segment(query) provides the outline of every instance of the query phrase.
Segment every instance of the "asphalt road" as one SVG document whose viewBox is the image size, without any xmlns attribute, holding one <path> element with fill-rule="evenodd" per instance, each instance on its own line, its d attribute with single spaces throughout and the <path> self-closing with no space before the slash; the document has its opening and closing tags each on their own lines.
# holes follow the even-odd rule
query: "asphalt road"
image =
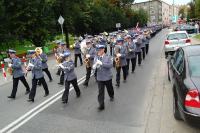
<svg viewBox="0 0 200 133">
<path fill-rule="evenodd" d="M 70 93 L 69 102 L 66 106 L 61 103 L 60 94 L 63 87 L 57 87 L 58 77 L 54 76 L 54 82 L 50 83 L 49 82 L 50 96 L 46 98 L 43 98 L 44 91 L 42 87 L 39 87 L 35 99 L 35 103 L 30 103 L 26 102 L 27 98 L 24 94 L 25 90 L 21 83 L 20 85 L 16 100 L 10 100 L 5 97 L 10 94 L 12 84 L 6 84 L 0 87 L 0 129 L 5 128 L 3 129 L 9 128 L 5 131 L 12 131 L 18 133 L 84 133 L 142 133 L 154 130 L 147 130 L 147 126 L 152 125 L 147 123 L 151 117 L 148 116 L 152 106 L 153 88 L 155 84 L 155 75 L 158 70 L 158 66 L 161 66 L 160 61 L 163 51 L 163 42 L 167 32 L 167 30 L 163 30 L 150 41 L 150 49 L 149 54 L 143 62 L 141 67 L 137 66 L 134 74 L 130 74 L 127 80 L 127 83 L 121 83 L 120 88 L 115 88 L 115 98 L 114 102 L 110 102 L 106 93 L 105 102 L 105 110 L 101 112 L 97 111 L 98 104 L 97 99 L 97 84 L 92 77 L 88 88 L 84 88 L 82 85 L 82 80 L 80 80 L 80 88 L 82 92 L 82 96 L 78 99 L 76 98 L 73 89 Z M 84 67 L 78 67 L 76 70 L 79 79 L 85 75 L 85 71 Z M 115 84 L 115 71 L 113 70 L 114 73 L 113 84 Z M 53 75 L 55 75 L 55 69 L 51 70 Z M 52 98 L 42 105 L 41 104 L 50 98 Z M 53 97 L 57 92 L 60 92 L 57 96 Z M 16 120 L 20 120 L 15 123 L 11 123 Z M 38 109 L 33 110 L 36 106 Z M 10 128 L 8 126 L 11 122 Z M 51 65 L 55 65 L 53 62 Z M 38 105 L 41 105 L 39 108 Z"/>
</svg>

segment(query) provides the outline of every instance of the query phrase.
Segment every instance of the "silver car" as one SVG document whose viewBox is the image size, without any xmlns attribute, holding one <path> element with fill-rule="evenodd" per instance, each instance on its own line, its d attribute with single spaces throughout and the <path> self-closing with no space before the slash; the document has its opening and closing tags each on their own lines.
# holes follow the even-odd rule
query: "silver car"
<svg viewBox="0 0 200 133">
<path fill-rule="evenodd" d="M 185 31 L 177 31 L 175 32 L 170 32 L 167 36 L 166 41 L 165 39 L 164 45 L 165 57 L 167 58 L 169 54 L 173 54 L 179 47 L 188 46 L 186 45 L 191 45 L 191 41 L 187 32 Z"/>
</svg>

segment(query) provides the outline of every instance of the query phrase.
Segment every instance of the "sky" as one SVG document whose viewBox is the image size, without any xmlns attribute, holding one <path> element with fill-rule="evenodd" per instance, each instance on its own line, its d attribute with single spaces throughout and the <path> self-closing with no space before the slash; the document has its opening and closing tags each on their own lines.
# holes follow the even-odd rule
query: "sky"
<svg viewBox="0 0 200 133">
<path fill-rule="evenodd" d="M 186 4 L 192 0 L 174 0 L 175 4 L 178 5 Z M 172 4 L 173 2 L 173 0 L 161 0 L 164 1 L 169 4 Z M 147 1 L 149 0 L 135 0 L 136 3 L 141 2 Z"/>
</svg>

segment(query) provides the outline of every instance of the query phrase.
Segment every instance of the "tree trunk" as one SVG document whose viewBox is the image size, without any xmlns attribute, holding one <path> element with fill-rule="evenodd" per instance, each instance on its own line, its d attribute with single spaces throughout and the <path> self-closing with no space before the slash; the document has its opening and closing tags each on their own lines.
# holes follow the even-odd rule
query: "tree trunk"
<svg viewBox="0 0 200 133">
<path fill-rule="evenodd" d="M 69 44 L 69 34 L 68 29 L 66 25 L 65 23 L 63 28 L 66 39 L 66 45 L 68 49 L 70 45 Z"/>
</svg>

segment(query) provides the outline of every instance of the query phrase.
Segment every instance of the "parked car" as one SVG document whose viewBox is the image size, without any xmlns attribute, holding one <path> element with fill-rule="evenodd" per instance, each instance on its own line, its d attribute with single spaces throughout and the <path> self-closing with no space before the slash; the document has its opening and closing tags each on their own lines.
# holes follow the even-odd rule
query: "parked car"
<svg viewBox="0 0 200 133">
<path fill-rule="evenodd" d="M 186 46 L 191 44 L 191 41 L 189 37 L 187 32 L 185 31 L 178 31 L 174 32 L 170 32 L 167 36 L 166 41 L 165 39 L 164 45 L 165 57 L 167 58 L 170 53 L 171 55 L 180 47 Z"/>
<path fill-rule="evenodd" d="M 168 77 L 169 81 L 171 81 L 173 88 L 173 114 L 175 119 L 179 120 L 183 120 L 189 123 L 190 124 L 200 126 L 200 45 L 189 45 L 191 46 L 182 47 L 177 50 L 174 54 L 168 61 Z"/>
</svg>

